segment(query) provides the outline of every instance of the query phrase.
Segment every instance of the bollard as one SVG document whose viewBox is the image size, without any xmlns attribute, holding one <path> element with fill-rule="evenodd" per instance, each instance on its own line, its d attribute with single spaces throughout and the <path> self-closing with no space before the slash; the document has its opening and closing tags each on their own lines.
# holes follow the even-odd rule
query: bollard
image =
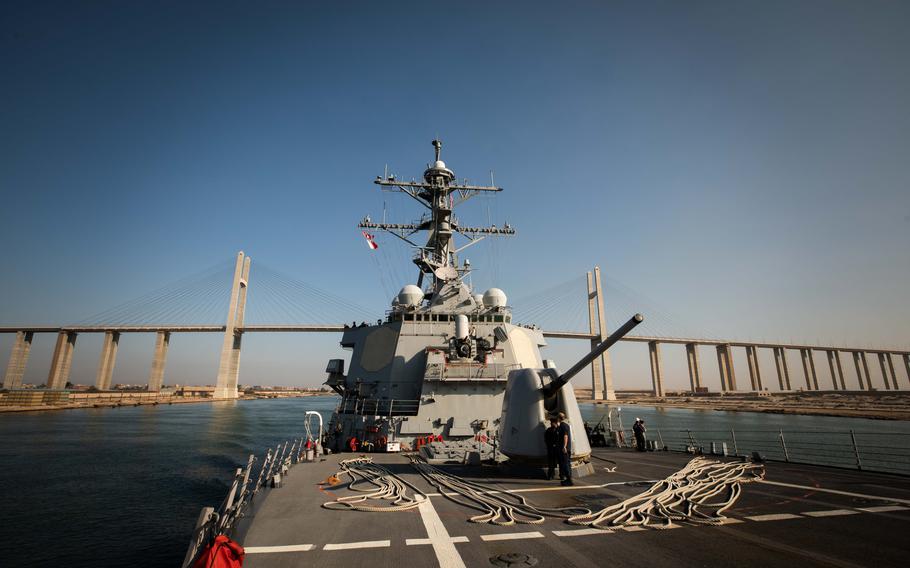
<svg viewBox="0 0 910 568">
<path fill-rule="evenodd" d="M 729 455 L 728 452 L 727 444 L 728 443 L 724 442 L 722 444 L 722 454 L 725 458 L 726 457 Z"/>
</svg>

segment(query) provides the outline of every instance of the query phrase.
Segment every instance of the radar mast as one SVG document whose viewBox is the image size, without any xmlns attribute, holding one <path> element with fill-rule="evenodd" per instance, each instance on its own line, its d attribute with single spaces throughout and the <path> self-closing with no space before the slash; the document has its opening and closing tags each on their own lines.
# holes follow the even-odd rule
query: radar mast
<svg viewBox="0 0 910 568">
<path fill-rule="evenodd" d="M 363 229 L 383 230 L 406 242 L 418 251 L 413 260 L 419 269 L 418 286 L 422 288 L 425 274 L 433 278 L 432 292 L 436 293 L 448 282 L 459 279 L 471 269 L 466 265 L 459 265 L 457 254 L 490 235 L 513 235 L 516 231 L 507 223 L 503 227 L 476 227 L 462 226 L 453 214 L 454 208 L 474 196 L 486 192 L 501 192 L 502 188 L 494 186 L 480 186 L 456 183 L 454 172 L 441 160 L 442 141 L 432 140 L 435 153 L 435 162 L 423 173 L 423 183 L 413 180 L 409 182 L 397 180 L 394 175 L 378 176 L 374 183 L 388 190 L 407 194 L 429 210 L 429 214 L 424 214 L 418 222 L 408 224 L 374 223 L 367 217 L 358 226 Z M 411 236 L 424 230 L 428 233 L 427 242 L 423 246 L 412 241 Z M 467 241 L 459 247 L 454 238 L 455 233 L 462 235 Z"/>
</svg>

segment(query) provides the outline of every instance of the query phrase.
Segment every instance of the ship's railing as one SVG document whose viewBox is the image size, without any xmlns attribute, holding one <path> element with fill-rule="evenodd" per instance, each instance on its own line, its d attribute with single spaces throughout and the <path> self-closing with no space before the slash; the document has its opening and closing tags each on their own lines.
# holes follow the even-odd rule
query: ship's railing
<svg viewBox="0 0 910 568">
<path fill-rule="evenodd" d="M 280 486 L 282 476 L 287 474 L 290 467 L 304 458 L 306 438 L 300 438 L 279 444 L 273 449 L 267 449 L 264 457 L 259 460 L 253 455 L 249 456 L 246 467 L 237 469 L 227 496 L 217 508 L 207 507 L 202 510 L 193 533 L 182 567 L 187 568 L 192 565 L 204 549 L 218 535 L 231 533 L 250 506 L 262 488 Z M 253 463 L 259 461 L 261 465 L 257 473 L 253 475 Z"/>
<path fill-rule="evenodd" d="M 365 416 L 416 416 L 419 410 L 420 400 L 392 399 L 367 399 L 351 397 L 342 400 L 339 406 L 338 412 L 345 414 L 351 414 Z"/>
<path fill-rule="evenodd" d="M 757 451 L 766 460 L 854 469 L 869 471 L 910 475 L 910 433 L 855 431 L 857 430 L 825 431 L 787 430 L 780 429 L 766 430 L 739 430 L 731 428 L 726 430 L 672 430 L 648 429 L 647 438 L 656 442 L 658 447 L 681 451 L 699 451 L 706 454 L 741 456 L 750 456 Z M 629 429 L 625 434 L 626 445 L 634 445 L 633 433 Z"/>
<path fill-rule="evenodd" d="M 440 363 L 428 363 L 425 373 L 425 379 L 432 380 L 455 381 L 484 380 L 505 380 L 510 370 L 521 366 L 517 364 L 509 364 L 495 363 L 487 364 L 474 362 L 466 363 L 450 362 L 446 364 Z"/>
</svg>

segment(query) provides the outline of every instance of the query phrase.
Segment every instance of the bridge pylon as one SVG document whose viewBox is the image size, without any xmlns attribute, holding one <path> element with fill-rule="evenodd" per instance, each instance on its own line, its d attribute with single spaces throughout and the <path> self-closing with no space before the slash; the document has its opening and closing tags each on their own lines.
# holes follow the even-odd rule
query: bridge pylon
<svg viewBox="0 0 910 568">
<path fill-rule="evenodd" d="M 589 330 L 592 335 L 591 345 L 592 349 L 607 338 L 607 329 L 601 280 L 600 268 L 595 266 L 593 273 L 587 272 L 587 293 L 589 324 Z M 613 385 L 611 358 L 608 352 L 605 352 L 591 363 L 592 381 L 592 399 L 597 400 L 604 400 L 615 401 L 616 397 Z"/>
<path fill-rule="evenodd" d="M 243 326 L 251 259 L 240 250 L 237 257 L 233 280 L 228 314 L 225 327 L 224 338 L 220 359 L 214 398 L 219 399 L 236 399 L 238 395 L 239 364 L 242 334 L 237 330 Z"/>
</svg>

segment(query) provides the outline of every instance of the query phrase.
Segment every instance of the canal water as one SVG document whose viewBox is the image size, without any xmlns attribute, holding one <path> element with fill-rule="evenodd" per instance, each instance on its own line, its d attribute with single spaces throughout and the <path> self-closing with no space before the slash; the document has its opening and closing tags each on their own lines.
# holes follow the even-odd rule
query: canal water
<svg viewBox="0 0 910 568">
<path fill-rule="evenodd" d="M 219 504 L 226 495 L 233 470 L 243 464 L 250 453 L 262 456 L 267 448 L 303 433 L 302 423 L 305 410 L 318 410 L 327 420 L 338 398 L 324 397 L 0 414 L 0 523 L 5 535 L 0 541 L 1 566 L 177 566 L 181 561 L 200 507 Z M 614 406 L 612 415 L 617 427 L 620 416 L 627 432 L 637 416 L 645 420 L 653 439 L 659 435 L 671 449 L 681 449 L 692 439 L 703 445 L 735 429 L 741 453 L 749 449 L 750 432 L 770 432 L 759 436 L 772 441 L 782 429 L 798 458 L 797 448 L 806 444 L 804 432 L 817 444 L 841 445 L 843 433 L 852 429 L 866 445 L 888 446 L 893 439 L 906 446 L 910 436 L 910 423 L 869 420 L 623 406 Z M 584 418 L 594 425 L 607 413 L 605 406 L 582 405 Z"/>
</svg>

